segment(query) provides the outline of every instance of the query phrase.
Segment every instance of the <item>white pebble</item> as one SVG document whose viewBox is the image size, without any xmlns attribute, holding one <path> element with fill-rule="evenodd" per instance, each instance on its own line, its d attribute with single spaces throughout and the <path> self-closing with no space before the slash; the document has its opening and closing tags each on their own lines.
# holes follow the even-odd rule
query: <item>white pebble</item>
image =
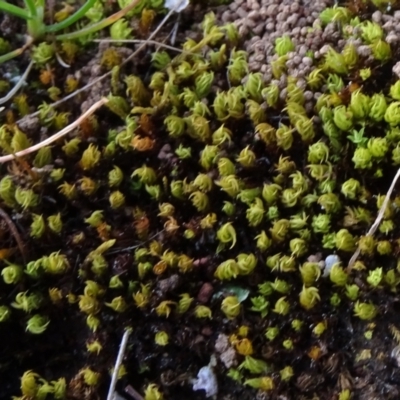
<svg viewBox="0 0 400 400">
<path fill-rule="evenodd" d="M 201 390 L 205 390 L 207 398 L 217 395 L 218 391 L 218 385 L 216 376 L 211 366 L 205 366 L 200 369 L 197 376 L 197 379 L 193 381 L 193 391 Z"/>
<path fill-rule="evenodd" d="M 184 10 L 189 4 L 189 0 L 165 0 L 165 7 L 169 9 L 169 10 L 173 10 L 177 12 L 180 12 Z"/>
<path fill-rule="evenodd" d="M 334 265 L 341 262 L 339 257 L 336 255 L 332 254 L 332 255 L 327 256 L 325 260 L 325 267 L 323 273 L 323 277 L 328 277 L 333 266 Z"/>
</svg>

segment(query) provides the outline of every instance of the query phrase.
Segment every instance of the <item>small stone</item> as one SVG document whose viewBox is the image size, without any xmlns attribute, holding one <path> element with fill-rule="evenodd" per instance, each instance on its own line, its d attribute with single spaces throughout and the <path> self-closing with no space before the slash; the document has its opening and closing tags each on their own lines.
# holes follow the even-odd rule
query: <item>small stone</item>
<svg viewBox="0 0 400 400">
<path fill-rule="evenodd" d="M 212 397 L 217 395 L 218 391 L 218 385 L 217 378 L 214 371 L 212 367 L 206 366 L 200 369 L 197 376 L 197 379 L 193 381 L 193 390 L 195 391 L 200 390 L 204 390 L 206 393 L 206 397 Z"/>
<path fill-rule="evenodd" d="M 202 328 L 201 333 L 202 335 L 207 336 L 211 336 L 213 333 L 213 331 L 211 327 L 207 326 L 206 326 Z"/>
<path fill-rule="evenodd" d="M 226 23 L 232 21 L 232 15 L 230 11 L 227 10 L 222 13 L 221 18 L 222 22 Z"/>
<path fill-rule="evenodd" d="M 308 57 L 303 57 L 302 60 L 302 64 L 306 65 L 307 66 L 311 66 L 313 65 L 313 61 L 312 58 Z"/>
<path fill-rule="evenodd" d="M 322 257 L 322 254 L 321 253 L 318 253 L 310 255 L 307 259 L 307 261 L 312 263 L 316 263 L 320 261 Z"/>
<path fill-rule="evenodd" d="M 384 25 L 383 23 L 382 28 L 386 31 L 390 31 L 394 28 L 397 32 L 399 28 L 399 27 L 398 23 L 394 22 L 391 20 L 389 21 L 387 21 Z"/>
<path fill-rule="evenodd" d="M 292 14 L 287 20 L 287 24 L 290 26 L 295 26 L 299 17 L 297 14 Z"/>
<path fill-rule="evenodd" d="M 244 37 L 242 36 L 247 36 L 247 35 L 249 32 L 249 30 L 247 26 L 246 25 L 242 25 L 239 29 L 238 32 L 239 36 Z"/>
<path fill-rule="evenodd" d="M 248 18 L 247 19 L 246 17 L 245 22 L 248 28 L 252 29 L 256 27 L 257 26 L 257 22 L 255 20 Z"/>
<path fill-rule="evenodd" d="M 268 22 L 270 23 L 267 23 L 265 28 L 267 32 L 268 31 L 270 32 L 273 31 L 275 28 L 275 24 L 272 22 Z"/>
<path fill-rule="evenodd" d="M 362 45 L 357 48 L 357 51 L 358 55 L 363 56 L 361 57 L 366 57 L 370 56 L 372 52 L 371 48 L 367 45 Z"/>
<path fill-rule="evenodd" d="M 225 351 L 220 355 L 220 359 L 223 364 L 224 364 L 226 368 L 230 368 L 236 366 L 237 364 L 237 354 L 235 350 L 231 347 Z"/>
<path fill-rule="evenodd" d="M 295 65 L 299 65 L 302 61 L 301 57 L 297 55 L 294 57 L 293 58 L 293 62 Z"/>
<path fill-rule="evenodd" d="M 247 10 L 246 12 L 242 7 L 239 7 L 236 11 L 237 15 L 241 18 L 247 18 L 248 16 Z"/>
<path fill-rule="evenodd" d="M 253 33 L 257 35 L 261 35 L 264 31 L 264 26 L 263 24 L 259 24 L 257 25 L 252 29 Z"/>
<path fill-rule="evenodd" d="M 253 10 L 249 12 L 247 16 L 248 18 L 253 20 L 256 21 L 258 20 L 260 16 L 258 11 L 254 10 Z"/>
<path fill-rule="evenodd" d="M 272 4 L 268 6 L 267 11 L 267 15 L 271 17 L 273 17 L 277 14 L 278 10 L 278 6 L 274 4 Z"/>
<path fill-rule="evenodd" d="M 305 101 L 312 101 L 314 96 L 314 93 L 313 92 L 308 90 L 309 91 L 305 91 L 304 93 L 304 97 Z"/>
<path fill-rule="evenodd" d="M 197 296 L 197 299 L 199 302 L 204 304 L 208 302 L 212 295 L 214 291 L 213 286 L 209 283 L 204 283 L 200 289 L 200 290 Z"/>
<path fill-rule="evenodd" d="M 398 62 L 393 66 L 392 70 L 395 75 L 399 78 L 400 78 L 400 62 Z"/>
<path fill-rule="evenodd" d="M 230 347 L 229 338 L 227 335 L 223 334 L 219 334 L 214 346 L 215 350 L 219 353 L 223 353 L 225 351 Z"/>
<path fill-rule="evenodd" d="M 284 88 L 280 91 L 279 96 L 279 97 L 281 101 L 285 101 L 287 96 L 287 90 L 288 89 Z"/>
<path fill-rule="evenodd" d="M 19 120 L 17 124 L 20 129 L 29 136 L 35 133 L 39 128 L 41 124 L 39 118 L 40 117 L 33 117 L 29 115 L 26 116 Z"/>
<path fill-rule="evenodd" d="M 334 265 L 341 262 L 340 258 L 337 255 L 333 254 L 328 256 L 327 256 L 325 260 L 325 267 L 323 273 L 323 277 L 328 277 L 333 266 Z"/>
<path fill-rule="evenodd" d="M 233 2 L 229 5 L 229 9 L 234 12 L 236 12 L 237 8 L 238 10 L 239 5 L 237 3 Z"/>
<path fill-rule="evenodd" d="M 387 35 L 386 39 L 387 43 L 392 44 L 398 43 L 399 39 L 398 35 L 392 32 L 388 35 Z"/>
<path fill-rule="evenodd" d="M 379 23 L 382 21 L 382 12 L 378 10 L 373 13 L 371 17 L 374 22 Z"/>
<path fill-rule="evenodd" d="M 175 274 L 167 278 L 159 281 L 157 285 L 157 288 L 161 293 L 163 295 L 169 292 L 173 291 L 178 287 L 180 282 L 180 278 L 179 275 Z"/>
<path fill-rule="evenodd" d="M 295 2 L 293 2 L 290 6 L 290 12 L 293 13 L 297 13 L 299 11 L 300 7 L 299 3 Z"/>
<path fill-rule="evenodd" d="M 189 4 L 189 0 L 166 0 L 164 6 L 170 10 L 174 10 L 176 12 L 180 12 L 184 10 Z"/>
<path fill-rule="evenodd" d="M 400 345 L 397 345 L 392 349 L 391 356 L 395 361 L 398 367 L 400 367 Z"/>
<path fill-rule="evenodd" d="M 261 7 L 259 11 L 260 18 L 264 21 L 268 16 L 268 11 L 266 7 Z"/>
</svg>

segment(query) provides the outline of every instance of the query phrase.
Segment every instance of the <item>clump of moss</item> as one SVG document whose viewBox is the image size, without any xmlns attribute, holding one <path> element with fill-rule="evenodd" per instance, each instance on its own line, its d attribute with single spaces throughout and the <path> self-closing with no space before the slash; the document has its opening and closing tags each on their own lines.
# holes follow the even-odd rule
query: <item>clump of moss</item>
<svg viewBox="0 0 400 400">
<path fill-rule="evenodd" d="M 212 12 L 203 18 L 201 39 L 187 39 L 179 56 L 166 51 L 154 53 L 146 75 L 139 68 L 114 70 L 113 88 L 102 125 L 99 117 L 86 122 L 81 135 L 15 162 L 0 182 L 0 196 L 4 207 L 27 233 L 29 260 L 23 264 L 18 253 L 8 255 L 3 267 L 4 293 L 0 298 L 0 330 L 14 323 L 17 335 L 48 339 L 55 335 L 61 343 L 66 323 L 80 326 L 77 348 L 90 353 L 90 362 L 79 366 L 68 388 L 96 388 L 106 381 L 116 348 L 107 339 L 132 324 L 130 356 L 125 365 L 128 379 L 140 371 L 140 385 L 147 398 L 161 398 L 169 387 L 159 376 L 166 371 L 176 379 L 187 371 L 194 377 L 205 362 L 199 354 L 214 354 L 213 334 L 227 334 L 231 362 L 219 357 L 218 379 L 231 381 L 238 394 L 245 386 L 254 399 L 256 389 L 274 395 L 329 391 L 330 395 L 350 396 L 350 388 L 334 386 L 342 372 L 340 359 L 357 375 L 357 364 L 373 347 L 373 338 L 394 323 L 396 317 L 392 306 L 400 279 L 400 271 L 395 254 L 399 251 L 399 229 L 395 224 L 400 198 L 391 198 L 375 237 L 364 235 L 385 200 L 386 190 L 398 161 L 398 83 L 361 77 L 360 69 L 386 70 L 396 49 L 379 36 L 379 29 L 353 18 L 350 10 L 342 9 L 342 35 L 354 24 L 360 28 L 352 33 L 370 46 L 373 58 L 358 57 L 350 46 L 340 51 L 330 48 L 303 85 L 296 76 L 287 76 L 287 96 L 281 99 L 277 85 L 264 82 L 260 73 L 249 73 L 248 53 L 241 49 L 238 33 L 233 23 L 219 27 Z M 28 136 L 9 120 L 0 128 L 0 146 L 4 152 L 15 152 L 30 145 Z M 284 73 L 286 51 L 294 46 L 283 38 L 275 44 L 280 53 L 273 68 L 278 77 Z M 54 130 L 55 111 L 42 105 L 40 120 Z M 310 109 L 306 108 L 306 91 L 323 91 Z M 361 254 L 351 270 L 345 267 L 358 245 Z M 364 338 L 360 345 L 343 320 L 349 321 Z M 32 387 L 36 390 L 38 375 L 31 373 Z M 380 359 L 388 361 L 389 354 L 383 353 Z"/>
</svg>

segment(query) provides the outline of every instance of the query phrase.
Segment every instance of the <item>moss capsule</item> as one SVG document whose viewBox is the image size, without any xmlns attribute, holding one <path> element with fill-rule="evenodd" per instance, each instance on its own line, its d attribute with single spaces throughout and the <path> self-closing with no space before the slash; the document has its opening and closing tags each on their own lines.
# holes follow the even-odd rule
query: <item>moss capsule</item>
<svg viewBox="0 0 400 400">
<path fill-rule="evenodd" d="M 163 394 L 159 391 L 158 387 L 154 384 L 150 384 L 146 387 L 145 391 L 144 396 L 145 394 L 145 400 L 162 400 L 164 399 Z"/>
<path fill-rule="evenodd" d="M 27 322 L 26 327 L 26 331 L 27 331 L 33 334 L 40 334 L 44 332 L 47 328 L 50 322 L 48 318 L 39 314 L 36 314 L 30 318 Z"/>
<path fill-rule="evenodd" d="M 218 279 L 223 280 L 231 280 L 229 279 L 235 278 L 240 274 L 240 270 L 238 265 L 236 261 L 232 259 L 230 259 L 221 263 L 217 268 L 214 274 Z"/>
<path fill-rule="evenodd" d="M 160 331 L 156 333 L 154 340 L 157 345 L 161 346 L 165 346 L 168 344 L 169 340 L 169 336 L 167 332 L 163 331 Z"/>
<path fill-rule="evenodd" d="M 309 310 L 315 307 L 320 300 L 319 290 L 315 287 L 308 287 L 303 286 L 303 288 L 301 292 L 300 293 L 299 298 L 301 306 L 307 310 Z"/>
<path fill-rule="evenodd" d="M 24 275 L 24 271 L 22 267 L 13 263 L 2 269 L 1 274 L 5 283 L 8 284 L 16 284 L 21 281 Z"/>
<path fill-rule="evenodd" d="M 370 303 L 363 303 L 359 301 L 357 301 L 354 306 L 354 312 L 355 316 L 356 316 L 362 320 L 366 320 L 368 321 L 374 319 L 378 313 L 378 309 L 377 308 L 374 304 Z"/>
<path fill-rule="evenodd" d="M 180 299 L 177 306 L 177 312 L 180 314 L 182 314 L 186 312 L 190 307 L 194 299 L 187 293 L 185 293 L 180 295 Z"/>
<path fill-rule="evenodd" d="M 221 308 L 221 309 L 228 319 L 233 319 L 237 317 L 240 314 L 241 308 L 239 299 L 235 296 L 228 296 L 222 301 Z"/>
<path fill-rule="evenodd" d="M 273 310 L 272 311 L 278 314 L 282 315 L 286 315 L 289 313 L 290 309 L 290 305 L 288 301 L 287 302 L 286 297 L 280 297 L 276 302 Z"/>
<path fill-rule="evenodd" d="M 62 230 L 63 226 L 60 213 L 57 214 L 53 215 L 52 215 L 47 218 L 48 225 L 51 231 L 52 231 L 57 234 L 60 234 Z"/>
<path fill-rule="evenodd" d="M 42 237 L 45 232 L 46 228 L 44 219 L 42 215 L 32 214 L 33 221 L 32 222 L 30 228 L 30 236 L 37 239 L 41 237 Z"/>
<path fill-rule="evenodd" d="M 236 231 L 232 224 L 230 223 L 226 223 L 219 228 L 217 232 L 217 237 L 219 241 L 223 244 L 231 244 L 230 248 L 232 248 L 235 246 L 237 238 L 236 237 Z"/>
<path fill-rule="evenodd" d="M 203 305 L 199 305 L 195 307 L 194 313 L 195 317 L 201 319 L 207 318 L 212 319 L 212 312 L 210 308 Z"/>
</svg>

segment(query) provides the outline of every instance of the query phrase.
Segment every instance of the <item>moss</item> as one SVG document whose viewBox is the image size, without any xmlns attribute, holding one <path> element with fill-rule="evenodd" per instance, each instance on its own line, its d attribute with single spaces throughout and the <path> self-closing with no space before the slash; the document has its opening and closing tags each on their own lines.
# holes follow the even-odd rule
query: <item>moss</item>
<svg viewBox="0 0 400 400">
<path fill-rule="evenodd" d="M 208 14 L 203 24 L 203 37 L 181 44 L 190 52 L 177 55 L 169 51 L 149 57 L 129 68 L 121 67 L 118 50 L 110 49 L 103 55 L 102 64 L 114 72 L 108 106 L 97 119 L 84 122 L 77 136 L 11 163 L 0 183 L 2 205 L 23 232 L 29 254 L 25 263 L 18 251 L 5 252 L 0 301 L 0 335 L 11 327 L 19 342 L 10 346 L 24 361 L 26 356 L 16 346 L 30 338 L 37 344 L 36 356 L 50 341 L 63 346 L 70 341 L 89 358 L 79 358 L 72 366 L 75 377 L 68 380 L 68 390 L 93 394 L 108 382 L 107 373 L 115 356 L 118 333 L 126 326 L 134 326 L 126 360 L 127 382 L 134 377 L 146 399 L 168 397 L 167 372 L 176 379 L 185 374 L 195 375 L 207 356 L 214 353 L 214 336 L 226 334 L 235 360 L 229 368 L 220 356 L 217 378 L 254 398 L 256 390 L 289 395 L 308 391 L 304 374 L 309 374 L 316 382 L 312 392 L 339 395 L 334 383 L 342 371 L 332 360 L 343 358 L 351 371 L 357 370 L 356 342 L 345 321 L 349 321 L 370 345 L 397 320 L 393 305 L 400 279 L 396 256 L 399 250 L 398 199 L 391 200 L 373 237 L 364 235 L 385 200 L 384 194 L 394 174 L 392 162 L 398 160 L 398 84 L 365 76 L 366 83 L 345 96 L 358 71 L 371 67 L 377 75 L 391 66 L 394 51 L 374 26 L 360 22 L 360 39 L 373 45 L 374 61 L 355 56 L 354 48 L 332 49 L 307 78 L 307 90 L 319 91 L 327 81 L 327 91 L 315 103 L 315 110 L 305 110 L 305 91 L 294 76 L 288 78 L 287 99 L 280 99 L 278 85 L 265 85 L 259 74 L 248 74 L 248 55 L 242 48 L 233 26 L 219 27 Z M 4 153 L 22 150 L 40 137 L 39 129 L 28 135 L 10 120 L 2 119 L 0 145 Z M 32 106 L 40 110 L 39 122 L 52 132 L 66 123 L 65 111 L 75 114 L 79 104 L 60 112 L 22 97 L 13 100 L 21 116 Z M 25 372 L 21 394 L 36 398 L 39 390 L 62 394 L 62 381 L 50 372 L 49 383 L 36 372 Z M 286 51 L 294 45 L 284 37 L 275 44 L 280 57 L 274 63 L 275 76 L 285 74 Z M 351 11 L 338 7 L 322 12 L 321 21 L 338 20 L 346 27 Z M 336 251 L 343 262 L 324 269 L 324 258 Z M 345 268 L 357 246 L 361 246 L 359 259 L 351 271 Z M 325 390 L 316 378 L 321 369 L 328 372 Z M 6 235 L 11 249 L 17 248 L 15 236 L 5 228 Z M 41 73 L 41 86 L 48 88 L 53 76 Z M 45 61 L 48 49 L 41 47 L 37 57 Z M 63 364 L 52 355 L 58 369 Z M 340 397 L 351 396 L 343 388 Z M 386 352 L 380 358 L 389 361 Z"/>
</svg>

